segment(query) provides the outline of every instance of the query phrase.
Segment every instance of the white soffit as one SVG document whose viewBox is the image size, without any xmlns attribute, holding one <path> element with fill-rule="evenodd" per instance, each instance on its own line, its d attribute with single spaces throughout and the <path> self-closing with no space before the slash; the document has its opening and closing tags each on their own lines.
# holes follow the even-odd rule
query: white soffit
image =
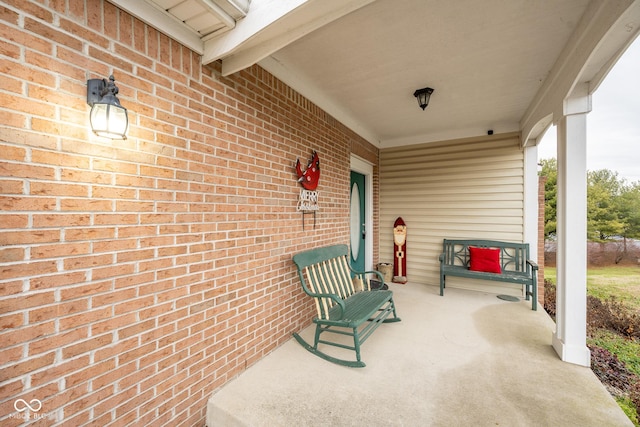
<svg viewBox="0 0 640 427">
<path fill-rule="evenodd" d="M 237 22 L 247 15 L 251 0 L 108 0 L 113 4 L 137 17 L 143 21 L 185 45 L 199 54 L 204 54 L 204 38 L 215 36 L 235 28 Z"/>
<path fill-rule="evenodd" d="M 204 48 L 203 63 L 206 64 L 222 58 L 222 75 L 229 75 L 248 67 L 256 63 L 310 33 L 374 1 L 375 0 L 252 0 L 250 13 L 239 23 L 234 30 L 212 38 L 207 38 Z"/>
</svg>

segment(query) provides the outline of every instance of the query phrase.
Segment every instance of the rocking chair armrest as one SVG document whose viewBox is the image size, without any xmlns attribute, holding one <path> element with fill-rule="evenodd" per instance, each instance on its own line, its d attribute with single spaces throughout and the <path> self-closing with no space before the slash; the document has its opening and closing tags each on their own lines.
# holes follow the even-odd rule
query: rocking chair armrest
<svg viewBox="0 0 640 427">
<path fill-rule="evenodd" d="M 351 272 L 355 275 L 360 277 L 362 280 L 364 284 L 365 282 L 365 275 L 370 274 L 374 274 L 379 278 L 380 282 L 384 284 L 384 277 L 382 273 L 378 271 L 357 271 L 350 268 Z M 369 284 L 369 289 L 371 289 L 370 286 Z"/>
<path fill-rule="evenodd" d="M 375 274 L 383 285 L 384 283 L 384 277 L 381 272 L 377 271 L 366 271 L 362 273 L 363 275 L 370 274 Z M 370 290 L 371 290 L 370 284 L 369 286 Z"/>
<path fill-rule="evenodd" d="M 328 298 L 333 300 L 340 308 L 340 318 L 341 320 L 344 315 L 345 309 L 345 304 L 344 300 L 337 295 L 336 294 L 326 293 L 308 293 L 308 295 L 314 298 Z"/>
</svg>

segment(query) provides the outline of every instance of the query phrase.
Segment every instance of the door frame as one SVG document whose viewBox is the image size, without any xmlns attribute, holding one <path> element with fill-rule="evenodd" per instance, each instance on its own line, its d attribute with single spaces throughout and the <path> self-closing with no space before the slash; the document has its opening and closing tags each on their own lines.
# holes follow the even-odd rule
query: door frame
<svg viewBox="0 0 640 427">
<path fill-rule="evenodd" d="M 374 270 L 373 265 L 373 187 L 373 164 L 351 153 L 350 160 L 350 170 L 357 172 L 365 176 L 365 186 L 364 190 L 365 198 L 365 214 L 364 212 L 366 234 L 371 237 L 365 239 L 365 270 Z"/>
</svg>

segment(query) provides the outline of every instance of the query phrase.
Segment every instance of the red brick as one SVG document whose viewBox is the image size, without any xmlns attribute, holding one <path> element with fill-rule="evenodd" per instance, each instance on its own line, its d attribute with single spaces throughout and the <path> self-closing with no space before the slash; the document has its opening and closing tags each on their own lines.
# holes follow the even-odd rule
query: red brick
<svg viewBox="0 0 640 427">
<path fill-rule="evenodd" d="M 79 328 L 63 333 L 43 337 L 29 343 L 29 356 L 32 356 L 60 348 L 68 344 L 87 338 L 88 334 L 88 328 Z"/>
<path fill-rule="evenodd" d="M 118 201 L 116 203 L 116 211 L 130 211 L 143 213 L 150 212 L 154 211 L 154 203 L 152 202 Z"/>
<path fill-rule="evenodd" d="M 138 345 L 130 347 L 128 351 L 123 351 L 118 354 L 118 360 L 120 365 L 136 360 L 152 351 L 156 349 L 155 343 L 149 343 L 142 345 Z"/>
<path fill-rule="evenodd" d="M 4 281 L 0 287 L 0 297 L 11 295 L 15 295 L 22 292 L 24 285 L 22 281 L 15 280 L 17 281 Z"/>
<path fill-rule="evenodd" d="M 31 374 L 31 383 L 32 387 L 45 384 L 52 381 L 60 378 L 74 371 L 81 369 L 89 363 L 89 356 L 82 356 L 84 357 L 75 358 L 68 361 L 56 364 L 43 371 L 38 372 Z"/>
<path fill-rule="evenodd" d="M 111 227 L 90 227 L 84 228 L 75 228 L 66 230 L 65 235 L 65 241 L 85 241 L 87 240 L 92 241 L 104 239 L 114 239 L 116 232 L 115 228 Z"/>
<path fill-rule="evenodd" d="M 22 248 L 0 248 L 0 263 L 9 263 L 13 262 L 22 261 L 25 259 L 25 250 Z"/>
<path fill-rule="evenodd" d="M 19 214 L 11 213 L 13 214 L 0 214 L 0 230 L 4 229 L 21 228 L 25 228 L 28 223 L 29 219 L 27 215 Z"/>
<path fill-rule="evenodd" d="M 24 191 L 24 182 L 19 180 L 2 180 L 0 183 L 0 193 L 9 194 L 22 194 Z"/>
<path fill-rule="evenodd" d="M 122 389 L 120 385 L 121 379 L 129 375 L 138 371 L 138 369 L 134 363 L 127 363 L 122 366 L 114 367 L 107 371 L 97 372 L 91 372 L 92 383 L 92 387 L 98 389 L 110 384 L 119 384 L 119 388 Z M 109 361 L 103 362 L 105 367 L 113 365 L 110 360 Z"/>
<path fill-rule="evenodd" d="M 113 291 L 103 294 L 94 296 L 92 299 L 92 307 L 98 307 L 106 305 L 111 305 L 118 302 L 124 301 L 128 301 L 136 297 L 136 293 L 137 293 L 135 288 L 128 288 L 120 290 Z M 117 310 L 116 310 L 114 314 L 120 314 Z"/>
<path fill-rule="evenodd" d="M 17 363 L 12 364 L 10 368 L 0 370 L 0 382 L 19 377 L 42 368 L 53 365 L 55 358 L 55 352 L 51 352 L 46 354 L 35 357 L 26 358 Z"/>
<path fill-rule="evenodd" d="M 88 299 L 81 299 L 61 303 L 56 305 L 51 305 L 34 308 L 29 311 L 29 321 L 33 323 L 56 319 L 63 315 L 83 312 L 87 310 L 88 306 Z"/>
<path fill-rule="evenodd" d="M 98 387 L 93 379 L 103 374 L 113 371 L 116 367 L 115 358 L 89 364 L 88 366 L 65 377 L 65 384 L 66 388 L 70 388 L 80 384 L 91 382 L 92 389 L 96 390 L 105 386 Z M 109 385 L 110 383 L 104 384 Z"/>
<path fill-rule="evenodd" d="M 135 264 L 114 264 L 104 267 L 97 267 L 92 270 L 92 278 L 96 280 L 110 279 L 113 278 L 130 275 L 135 273 Z"/>
<path fill-rule="evenodd" d="M 0 330 L 9 329 L 13 329 L 18 328 L 24 325 L 24 314 L 20 313 L 6 314 L 2 311 L 0 311 Z"/>
<path fill-rule="evenodd" d="M 71 258 L 67 256 L 64 260 L 64 269 L 67 270 L 83 269 L 113 264 L 114 260 L 113 255 L 109 254 L 105 254 L 101 255 L 96 255 L 90 256 L 90 255 Z"/>
<path fill-rule="evenodd" d="M 62 353 L 64 358 L 71 358 L 103 347 L 112 343 L 113 341 L 113 334 L 105 334 L 98 336 L 94 337 L 63 348 Z"/>
<path fill-rule="evenodd" d="M 45 261 L 41 262 L 31 262 L 23 264 L 11 264 L 0 266 L 0 280 L 4 280 L 22 277 L 26 277 L 56 272 L 57 268 L 55 261 Z"/>
<path fill-rule="evenodd" d="M 55 171 L 52 167 L 34 166 L 27 164 L 8 163 L 0 161 L 0 169 L 4 177 L 16 177 L 34 179 L 51 179 L 55 178 Z"/>
<path fill-rule="evenodd" d="M 76 286 L 66 286 L 60 290 L 60 297 L 61 301 L 69 301 L 97 294 L 101 294 L 110 291 L 113 285 L 111 281 L 102 281 L 104 282 L 82 283 Z M 69 273 L 69 275 L 74 275 L 82 278 L 85 274 L 81 272 Z M 82 282 L 79 279 L 77 283 Z"/>
<path fill-rule="evenodd" d="M 125 214 L 112 213 L 108 214 L 94 214 L 94 225 L 130 225 L 138 223 L 138 214 Z"/>
<path fill-rule="evenodd" d="M 108 211 L 112 211 L 112 202 L 108 200 L 80 199 L 75 198 L 73 199 L 69 198 L 65 198 L 60 200 L 60 206 L 61 210 L 66 211 L 93 212 Z"/>
<path fill-rule="evenodd" d="M 122 174 L 138 175 L 138 168 L 136 163 L 130 162 L 124 162 L 113 159 L 99 159 L 94 160 L 92 166 L 94 170 L 106 171 L 111 172 L 116 172 Z"/>
<path fill-rule="evenodd" d="M 62 214 L 49 213 L 45 214 L 33 214 L 33 224 L 34 228 L 59 227 L 65 227 L 89 225 L 91 221 L 91 216 L 88 214 Z"/>
<path fill-rule="evenodd" d="M 55 327 L 54 322 L 48 322 L 40 324 L 27 326 L 12 330 L 0 332 L 0 340 L 6 348 L 21 343 L 32 340 L 39 337 L 53 333 Z"/>
<path fill-rule="evenodd" d="M 0 196 L 0 209 L 7 211 L 47 211 L 55 209 L 56 203 L 55 199 L 42 197 L 12 197 Z"/>
<path fill-rule="evenodd" d="M 29 280 L 31 290 L 37 290 L 61 287 L 67 285 L 80 283 L 86 279 L 86 276 L 84 272 L 65 272 L 65 273 L 34 277 Z M 65 300 L 64 295 L 65 289 L 62 290 L 62 299 Z"/>
<path fill-rule="evenodd" d="M 89 167 L 89 158 L 87 157 L 74 156 L 74 155 L 47 150 L 32 150 L 32 162 L 45 165 L 63 166 L 70 165 L 80 168 L 85 169 Z"/>
<path fill-rule="evenodd" d="M 60 28 L 81 38 L 93 44 L 98 45 L 106 49 L 109 47 L 109 40 L 105 37 L 93 31 L 66 19 L 60 19 Z M 85 55 L 83 55 L 81 51 L 71 57 L 69 52 L 76 52 L 71 50 L 63 49 L 62 55 L 60 52 L 62 46 L 57 46 L 58 56 L 60 58 L 67 62 L 70 62 L 78 66 L 83 66 L 87 69 L 100 69 L 100 63 Z M 82 4 L 82 2 L 74 2 L 70 4 Z M 91 11 L 87 11 L 88 15 Z"/>
<path fill-rule="evenodd" d="M 107 186 L 93 186 L 92 189 L 92 197 L 96 198 L 119 199 L 132 199 L 136 198 L 136 191 L 132 189 L 128 188 L 122 188 Z"/>
<path fill-rule="evenodd" d="M 137 312 L 138 319 L 144 320 L 148 317 L 141 314 L 141 309 L 146 307 L 150 307 L 154 305 L 154 297 L 151 295 L 143 297 L 134 299 L 124 300 L 115 306 L 114 309 L 115 314 L 119 315 L 131 312 Z"/>
<path fill-rule="evenodd" d="M 53 303 L 55 300 L 54 292 L 39 292 L 37 293 L 24 293 L 12 298 L 6 298 L 0 299 L 0 313 L 8 313 Z"/>
<path fill-rule="evenodd" d="M 0 72 L 16 78 L 21 79 L 44 86 L 51 87 L 55 87 L 56 78 L 55 75 L 46 70 L 42 71 L 37 68 L 29 67 L 23 64 L 7 61 L 2 62 L 4 63 L 0 63 Z M 18 111 L 30 112 L 27 108 L 26 111 L 22 105 L 16 105 Z M 47 111 L 45 108 L 46 104 L 38 103 L 42 107 L 43 111 Z M 48 111 L 52 110 L 49 105 Z"/>
<path fill-rule="evenodd" d="M 31 251 L 31 259 L 56 258 L 74 255 L 87 254 L 91 252 L 91 248 L 89 243 L 73 243 L 69 244 L 62 244 L 46 245 L 32 246 Z"/>
<path fill-rule="evenodd" d="M 111 184 L 113 180 L 113 174 L 106 172 L 97 172 L 82 170 L 77 170 L 73 169 L 63 168 L 60 173 L 61 175 L 61 179 L 65 181 L 78 182 L 82 182 L 96 184 Z"/>
<path fill-rule="evenodd" d="M 94 309 L 69 316 L 59 318 L 59 330 L 63 331 L 75 328 L 80 326 L 92 324 L 102 320 L 109 319 L 112 315 L 112 310 L 109 306 L 104 308 Z"/>
</svg>

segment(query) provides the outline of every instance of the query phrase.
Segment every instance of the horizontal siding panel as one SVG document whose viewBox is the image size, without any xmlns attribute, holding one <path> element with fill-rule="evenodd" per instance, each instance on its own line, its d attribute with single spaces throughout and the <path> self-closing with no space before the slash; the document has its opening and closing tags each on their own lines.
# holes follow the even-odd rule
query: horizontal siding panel
<svg viewBox="0 0 640 427">
<path fill-rule="evenodd" d="M 393 224 L 400 215 L 408 226 L 407 251 L 407 275 L 410 282 L 439 286 L 439 268 L 438 257 L 442 249 L 442 240 L 446 238 L 481 238 L 521 242 L 523 238 L 524 220 L 524 157 L 517 134 L 504 134 L 495 136 L 424 144 L 413 146 L 383 149 L 380 154 L 380 262 L 393 262 Z M 469 287 L 469 281 L 454 281 L 449 286 Z M 472 286 L 481 287 L 486 285 L 475 281 Z M 488 289 L 496 287 L 487 282 Z"/>
</svg>

